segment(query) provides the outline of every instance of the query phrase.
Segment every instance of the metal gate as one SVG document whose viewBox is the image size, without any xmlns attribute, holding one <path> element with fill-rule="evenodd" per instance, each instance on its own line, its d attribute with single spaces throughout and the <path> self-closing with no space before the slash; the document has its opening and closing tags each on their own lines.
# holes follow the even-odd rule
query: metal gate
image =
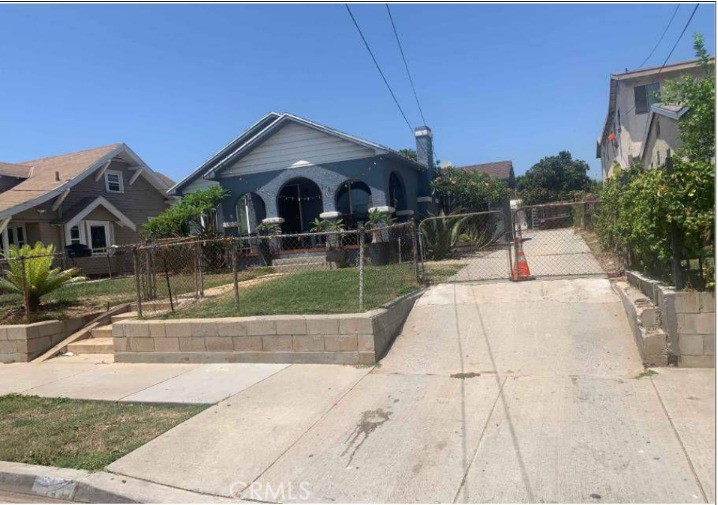
<svg viewBox="0 0 718 505">
<path fill-rule="evenodd" d="M 513 258 L 517 265 L 512 274 L 513 280 L 523 280 L 527 278 L 526 272 L 530 272 L 530 278 L 607 275 L 605 271 L 592 253 L 584 237 L 584 232 L 593 230 L 594 219 L 600 204 L 597 200 L 596 201 L 566 202 L 519 207 L 513 211 L 512 216 L 514 235 L 514 245 Z"/>
<path fill-rule="evenodd" d="M 426 283 L 451 282 L 467 282 L 504 280 L 510 277 L 511 267 L 512 224 L 502 211 L 487 211 L 461 214 L 453 214 L 433 216 L 425 219 L 419 225 L 419 243 L 422 262 L 422 277 Z"/>
</svg>

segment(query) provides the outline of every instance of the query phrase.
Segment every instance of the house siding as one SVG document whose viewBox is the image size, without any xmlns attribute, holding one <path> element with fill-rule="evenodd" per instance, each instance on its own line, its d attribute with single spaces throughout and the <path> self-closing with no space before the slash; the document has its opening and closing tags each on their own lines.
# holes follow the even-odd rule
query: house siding
<svg viewBox="0 0 718 505">
<path fill-rule="evenodd" d="M 303 125 L 295 124 L 288 124 L 223 172 L 221 177 L 231 177 L 237 175 L 264 172 L 268 172 L 305 166 L 324 164 L 347 160 L 366 158 L 375 154 L 374 150 L 356 144 Z"/>
</svg>

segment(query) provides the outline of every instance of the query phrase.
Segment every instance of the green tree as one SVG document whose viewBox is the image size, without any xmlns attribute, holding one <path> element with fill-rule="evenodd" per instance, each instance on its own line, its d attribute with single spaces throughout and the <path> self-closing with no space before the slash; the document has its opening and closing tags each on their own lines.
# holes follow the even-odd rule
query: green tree
<svg viewBox="0 0 718 505">
<path fill-rule="evenodd" d="M 37 312 L 39 308 L 41 297 L 46 295 L 58 289 L 68 283 L 85 279 L 79 276 L 79 270 L 75 268 L 64 270 L 52 267 L 55 249 L 53 244 L 45 246 L 38 241 L 33 247 L 26 244 L 21 247 L 11 246 L 8 252 L 7 259 L 8 268 L 0 279 L 0 291 L 7 293 L 16 293 L 22 295 L 26 287 L 28 295 L 30 312 Z M 25 258 L 24 262 L 20 260 L 21 256 Z"/>
<path fill-rule="evenodd" d="M 399 153 L 406 157 L 415 161 L 417 160 L 417 154 L 416 150 L 412 149 L 404 148 L 406 149 L 401 149 L 400 148 Z"/>
<path fill-rule="evenodd" d="M 530 205 L 563 200 L 571 200 L 581 193 L 588 191 L 592 188 L 592 182 L 588 175 L 589 167 L 585 161 L 573 158 L 569 151 L 561 151 L 558 155 L 545 157 L 535 164 L 523 175 L 517 177 L 517 187 L 524 204 Z"/>
<path fill-rule="evenodd" d="M 441 174 L 432 181 L 431 185 L 436 195 L 442 198 L 450 208 L 461 208 L 467 211 L 485 211 L 490 203 L 499 202 L 508 196 L 509 192 L 508 187 L 503 181 L 481 172 L 460 170 L 452 167 L 442 169 Z"/>
<path fill-rule="evenodd" d="M 207 188 L 198 190 L 185 196 L 161 214 L 149 220 L 142 228 L 141 232 L 142 236 L 148 239 L 154 239 L 176 237 L 183 237 L 193 235 L 208 239 L 213 238 L 219 235 L 215 225 L 217 210 L 222 201 L 231 193 L 226 189 L 219 186 L 211 186 Z"/>
</svg>

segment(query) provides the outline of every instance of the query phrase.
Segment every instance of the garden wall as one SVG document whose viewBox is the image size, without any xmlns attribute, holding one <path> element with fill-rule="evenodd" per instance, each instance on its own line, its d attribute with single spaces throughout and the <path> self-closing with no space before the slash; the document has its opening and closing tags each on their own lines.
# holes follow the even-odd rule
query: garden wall
<svg viewBox="0 0 718 505">
<path fill-rule="evenodd" d="M 650 298 L 659 310 L 660 326 L 668 334 L 668 360 L 685 367 L 715 367 L 715 293 L 704 291 L 677 291 L 672 287 L 638 273 L 626 271 L 627 281 L 642 291 L 644 295 Z"/>
<path fill-rule="evenodd" d="M 29 362 L 83 327 L 103 312 L 97 312 L 63 320 L 52 320 L 27 324 L 5 325 L 0 325 L 0 363 Z"/>
<path fill-rule="evenodd" d="M 378 309 L 364 313 L 331 315 L 293 315 L 171 320 L 132 320 L 113 324 L 113 334 L 116 362 L 190 363 L 235 362 L 276 363 L 305 363 L 367 365 L 375 363 L 384 354 L 399 331 L 421 291 L 398 299 Z"/>
</svg>

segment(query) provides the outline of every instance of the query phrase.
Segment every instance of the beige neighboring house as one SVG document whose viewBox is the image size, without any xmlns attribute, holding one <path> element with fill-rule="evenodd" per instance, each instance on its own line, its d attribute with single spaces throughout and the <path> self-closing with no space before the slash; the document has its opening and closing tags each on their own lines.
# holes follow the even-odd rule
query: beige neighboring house
<svg viewBox="0 0 718 505">
<path fill-rule="evenodd" d="M 139 230 L 148 219 L 161 213 L 174 200 L 165 193 L 173 183 L 166 176 L 152 171 L 125 143 L 121 143 L 72 153 L 16 163 L 0 163 L 0 215 L 1 249 L 4 254 L 11 245 L 33 244 L 38 241 L 46 244 L 53 243 L 60 252 L 69 244 L 85 244 L 91 255 L 106 257 L 113 252 L 112 245 L 132 244 L 140 240 Z"/>
<path fill-rule="evenodd" d="M 660 166 L 665 162 L 666 156 L 675 151 L 680 145 L 678 134 L 678 120 L 688 109 L 658 103 L 656 97 L 660 92 L 662 83 L 687 75 L 698 77 L 705 75 L 699 59 L 660 67 L 648 68 L 611 75 L 608 111 L 601 135 L 597 140 L 596 157 L 601 159 L 603 180 L 610 177 L 616 166 L 625 168 L 636 162 L 641 162 L 645 167 Z"/>
</svg>

